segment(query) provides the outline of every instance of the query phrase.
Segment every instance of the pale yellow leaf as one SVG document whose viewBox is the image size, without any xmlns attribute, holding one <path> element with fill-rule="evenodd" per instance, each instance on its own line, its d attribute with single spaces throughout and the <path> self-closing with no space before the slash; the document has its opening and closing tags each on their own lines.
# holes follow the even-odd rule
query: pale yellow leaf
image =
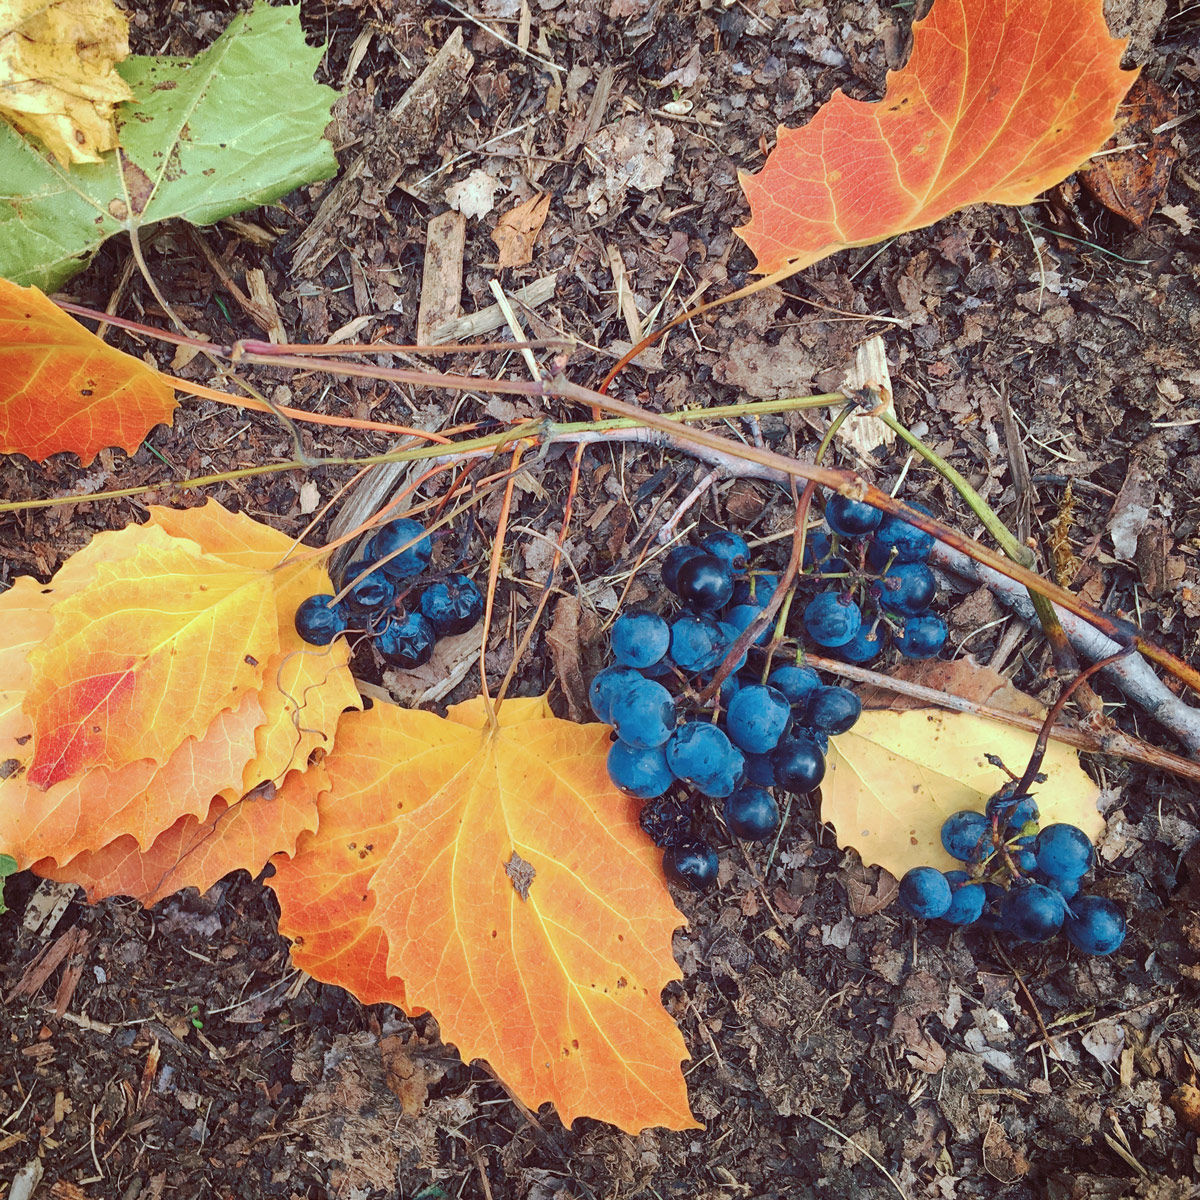
<svg viewBox="0 0 1200 1200">
<path fill-rule="evenodd" d="M 912 867 L 927 865 L 947 870 L 962 866 L 946 854 L 940 842 L 940 826 L 949 815 L 964 808 L 983 812 L 987 799 L 1009 780 L 1007 775 L 987 761 L 986 754 L 998 755 L 1011 770 L 1020 775 L 1031 756 L 1035 735 L 969 714 L 929 708 L 905 711 L 867 710 L 850 732 L 832 739 L 827 757 L 827 773 L 821 789 L 821 819 L 835 826 L 839 844 L 857 849 L 865 864 L 879 864 L 899 878 Z M 1076 750 L 1052 740 L 1042 767 L 1048 781 L 1033 788 L 1043 826 L 1057 821 L 1075 824 L 1095 841 L 1104 829 L 1104 821 L 1097 809 L 1098 787 L 1080 767 Z"/>
</svg>

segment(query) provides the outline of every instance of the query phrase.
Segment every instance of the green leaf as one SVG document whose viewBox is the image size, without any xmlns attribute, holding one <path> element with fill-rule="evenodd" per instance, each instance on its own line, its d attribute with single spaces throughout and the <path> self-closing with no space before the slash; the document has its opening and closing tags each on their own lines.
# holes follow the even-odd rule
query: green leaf
<svg viewBox="0 0 1200 1200">
<path fill-rule="evenodd" d="M 247 208 L 271 202 L 302 185 L 333 175 L 337 160 L 323 134 L 337 92 L 311 79 L 323 49 L 306 46 L 297 6 L 273 7 L 260 1 L 251 11 L 237 15 L 216 42 L 194 59 L 132 57 L 117 68 L 138 99 L 117 109 L 119 148 L 99 164 L 63 169 L 41 149 L 0 120 L 0 277 L 51 291 L 86 265 L 103 242 L 111 235 L 177 217 L 205 225 Z"/>
<path fill-rule="evenodd" d="M 18 872 L 18 863 L 16 859 L 9 855 L 0 852 L 0 915 L 8 911 L 5 905 L 3 895 L 5 878 Z"/>
</svg>

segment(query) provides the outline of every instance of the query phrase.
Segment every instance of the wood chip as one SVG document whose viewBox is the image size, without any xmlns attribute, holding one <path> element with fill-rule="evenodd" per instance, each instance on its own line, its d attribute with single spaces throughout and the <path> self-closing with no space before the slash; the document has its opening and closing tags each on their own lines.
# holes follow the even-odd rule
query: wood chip
<svg viewBox="0 0 1200 1200">
<path fill-rule="evenodd" d="M 417 342 L 422 345 L 431 345 L 435 329 L 457 317 L 461 299 L 467 218 L 460 212 L 450 210 L 431 219 L 427 231 L 421 295 L 417 324 Z"/>
</svg>

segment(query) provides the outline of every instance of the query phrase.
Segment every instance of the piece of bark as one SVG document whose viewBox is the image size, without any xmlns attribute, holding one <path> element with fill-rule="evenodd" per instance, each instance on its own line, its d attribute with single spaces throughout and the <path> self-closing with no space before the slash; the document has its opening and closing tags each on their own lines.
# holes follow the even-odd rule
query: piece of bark
<svg viewBox="0 0 1200 1200">
<path fill-rule="evenodd" d="M 417 324 L 417 343 L 431 346 L 434 332 L 438 327 L 458 317 L 462 288 L 466 230 L 466 217 L 460 212 L 448 211 L 431 219 L 427 231 L 421 293 Z"/>
<path fill-rule="evenodd" d="M 457 26 L 439 52 L 391 110 L 383 116 L 366 145 L 324 197 L 314 220 L 297 241 L 293 256 L 293 271 L 299 276 L 312 279 L 342 248 L 347 213 L 353 212 L 361 200 L 372 198 L 381 205 L 408 168 L 430 149 L 465 98 L 467 81 L 474 64 L 474 56 L 463 45 L 462 26 Z"/>
<path fill-rule="evenodd" d="M 464 341 L 504 326 L 505 317 L 499 305 L 494 304 L 476 312 L 445 321 L 431 332 L 428 344 L 434 345 Z M 558 273 L 554 271 L 509 294 L 509 300 L 530 309 L 537 307 L 553 297 Z"/>
</svg>

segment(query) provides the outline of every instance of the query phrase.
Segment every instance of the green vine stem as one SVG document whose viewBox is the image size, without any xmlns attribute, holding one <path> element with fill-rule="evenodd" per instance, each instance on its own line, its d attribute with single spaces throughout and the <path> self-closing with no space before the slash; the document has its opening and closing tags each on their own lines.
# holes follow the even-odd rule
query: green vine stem
<svg viewBox="0 0 1200 1200">
<path fill-rule="evenodd" d="M 983 498 L 956 469 L 908 429 L 892 414 L 882 409 L 873 414 L 923 458 L 956 489 L 968 506 L 992 535 L 1005 554 L 1025 568 L 1032 569 L 1036 559 L 1030 548 L 1017 539 Z M 1050 600 L 1030 587 L 1029 597 L 1051 649 L 1054 663 L 1061 672 L 1074 675 L 1079 669 L 1078 660 Z M 1087 708 L 1097 712 L 1101 704 L 1086 681 L 1081 691 L 1092 699 Z"/>
</svg>

